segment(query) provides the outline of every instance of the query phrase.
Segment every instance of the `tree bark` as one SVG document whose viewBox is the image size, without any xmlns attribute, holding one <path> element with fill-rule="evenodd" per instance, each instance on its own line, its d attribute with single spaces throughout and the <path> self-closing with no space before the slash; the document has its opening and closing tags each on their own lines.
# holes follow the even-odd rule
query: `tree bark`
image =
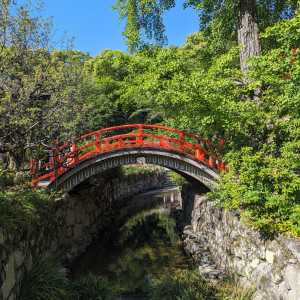
<svg viewBox="0 0 300 300">
<path fill-rule="evenodd" d="M 240 61 L 241 69 L 244 73 L 248 71 L 248 67 L 245 61 L 250 57 L 259 55 L 261 51 L 261 44 L 259 38 L 259 25 L 255 0 L 237 0 L 235 7 L 235 12 L 237 16 L 237 25 L 238 43 L 244 46 L 240 53 Z"/>
</svg>

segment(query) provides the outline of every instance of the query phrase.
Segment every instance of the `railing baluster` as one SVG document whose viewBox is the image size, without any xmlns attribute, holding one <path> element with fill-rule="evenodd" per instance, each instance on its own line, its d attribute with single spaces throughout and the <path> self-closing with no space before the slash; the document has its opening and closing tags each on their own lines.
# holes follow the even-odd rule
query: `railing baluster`
<svg viewBox="0 0 300 300">
<path fill-rule="evenodd" d="M 71 165 L 77 165 L 79 162 L 79 153 L 77 153 L 77 146 L 75 142 L 72 146 L 71 151 L 72 151 L 71 153 L 71 157 L 73 157 L 71 163 Z"/>
<path fill-rule="evenodd" d="M 199 160 L 200 160 L 200 158 L 201 148 L 199 144 L 196 145 L 195 158 Z"/>
<path fill-rule="evenodd" d="M 165 139 L 165 148 L 167 148 L 168 150 L 169 146 L 169 140 Z"/>
<path fill-rule="evenodd" d="M 97 153 L 101 153 L 101 141 L 100 143 L 101 139 L 101 134 L 102 133 L 98 132 L 96 134 L 96 151 Z"/>
<path fill-rule="evenodd" d="M 118 140 L 118 148 L 122 148 L 122 137 L 119 137 Z"/>
<path fill-rule="evenodd" d="M 209 160 L 209 166 L 213 168 L 214 168 L 214 161 L 212 157 L 210 155 Z"/>
<path fill-rule="evenodd" d="M 160 137 L 159 140 L 160 147 L 164 148 L 164 138 L 162 137 Z"/>
<path fill-rule="evenodd" d="M 139 125 L 138 127 L 139 135 L 137 141 L 137 145 L 142 146 L 143 144 L 143 125 Z"/>
<path fill-rule="evenodd" d="M 180 151 L 184 153 L 184 135 L 181 131 L 180 136 L 180 140 L 179 138 L 180 142 Z"/>
<path fill-rule="evenodd" d="M 31 160 L 30 163 L 30 174 L 32 175 L 31 186 L 32 187 L 38 186 L 38 179 L 36 175 L 35 177 L 36 169 L 36 164 L 35 160 Z"/>
</svg>

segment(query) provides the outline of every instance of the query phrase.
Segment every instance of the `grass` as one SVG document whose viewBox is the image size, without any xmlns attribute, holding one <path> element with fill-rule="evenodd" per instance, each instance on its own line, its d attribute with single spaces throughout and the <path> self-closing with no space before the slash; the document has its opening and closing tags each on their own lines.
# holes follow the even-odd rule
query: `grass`
<svg viewBox="0 0 300 300">
<path fill-rule="evenodd" d="M 149 289 L 149 294 L 150 300 L 215 300 L 220 299 L 225 300 L 251 300 L 255 290 L 244 290 L 238 286 L 237 281 L 230 279 L 219 281 L 215 285 L 201 278 L 197 271 L 189 271 L 185 270 L 173 275 L 168 274 L 162 278 L 154 281 Z"/>
<path fill-rule="evenodd" d="M 66 288 L 68 280 L 67 281 L 66 275 L 59 263 L 52 258 L 48 256 L 42 256 L 35 261 L 28 272 L 26 273 L 22 282 L 18 299 L 21 300 L 60 300 L 66 298 Z"/>
<path fill-rule="evenodd" d="M 92 273 L 87 274 L 89 275 L 79 277 L 70 283 L 69 292 L 69 300 L 110 300 L 121 299 L 117 291 L 109 281 L 106 277 L 92 274 Z"/>
<path fill-rule="evenodd" d="M 29 270 L 25 275 L 22 282 L 19 295 L 17 300 L 112 300 L 119 299 L 119 295 L 117 291 L 108 280 L 106 277 L 92 274 L 91 273 L 85 276 L 82 276 L 72 281 L 67 278 L 66 273 L 59 263 L 56 260 L 49 256 L 41 256 L 34 262 Z"/>
</svg>

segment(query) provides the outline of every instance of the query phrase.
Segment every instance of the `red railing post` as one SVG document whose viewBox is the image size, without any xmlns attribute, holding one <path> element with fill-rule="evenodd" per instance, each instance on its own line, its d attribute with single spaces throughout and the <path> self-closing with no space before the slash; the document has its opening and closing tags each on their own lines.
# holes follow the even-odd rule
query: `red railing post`
<svg viewBox="0 0 300 300">
<path fill-rule="evenodd" d="M 139 128 L 138 132 L 137 145 L 142 146 L 143 144 L 143 125 L 138 125 L 138 130 Z"/>
<path fill-rule="evenodd" d="M 165 148 L 169 148 L 169 140 L 166 139 L 165 142 Z"/>
<path fill-rule="evenodd" d="M 225 139 L 221 138 L 223 139 L 220 139 L 221 153 L 223 156 L 225 153 Z M 223 170 L 225 170 L 225 165 L 223 161 L 223 158 L 220 162 L 219 160 L 220 165 L 220 169 Z"/>
<path fill-rule="evenodd" d="M 214 168 L 214 162 L 212 157 L 210 155 L 209 160 L 209 165 L 210 167 Z"/>
<path fill-rule="evenodd" d="M 162 148 L 164 148 L 164 138 L 162 137 L 160 137 L 159 141 L 161 149 Z"/>
<path fill-rule="evenodd" d="M 101 153 L 101 134 L 102 133 L 98 132 L 96 134 L 96 151 L 97 153 Z"/>
<path fill-rule="evenodd" d="M 54 141 L 53 154 L 53 176 L 52 181 L 56 180 L 56 178 L 57 178 L 59 174 L 59 170 L 57 168 L 57 164 L 59 160 L 59 154 L 58 145 L 57 141 Z"/>
<path fill-rule="evenodd" d="M 201 154 L 202 150 L 201 152 L 201 147 L 198 143 L 196 146 L 196 150 L 195 155 L 196 159 L 201 160 Z"/>
<path fill-rule="evenodd" d="M 79 153 L 77 151 L 77 146 L 75 142 L 72 146 L 71 151 L 72 151 L 71 156 L 73 157 L 71 163 L 71 165 L 77 165 L 79 162 Z"/>
<path fill-rule="evenodd" d="M 180 139 L 179 137 L 180 145 L 180 151 L 183 152 L 184 152 L 184 135 L 181 131 L 180 134 Z"/>
<path fill-rule="evenodd" d="M 34 175 L 35 173 L 35 161 L 34 160 L 30 160 L 30 175 Z"/>
<path fill-rule="evenodd" d="M 119 137 L 118 140 L 118 148 L 122 148 L 122 137 Z"/>
<path fill-rule="evenodd" d="M 51 173 L 50 178 L 50 182 L 53 182 L 55 178 L 55 172 L 54 170 L 55 166 L 54 162 L 55 158 L 54 159 L 55 153 L 54 148 L 52 148 L 51 153 L 51 157 L 50 155 L 51 159 L 50 170 L 51 170 L 50 175 Z"/>
<path fill-rule="evenodd" d="M 30 163 L 30 173 L 32 176 L 31 183 L 31 187 L 39 186 L 38 185 L 38 183 L 37 176 L 35 176 L 36 170 L 36 164 L 35 160 L 31 160 Z"/>
<path fill-rule="evenodd" d="M 222 154 L 224 154 L 225 144 L 225 139 L 220 139 L 220 143 L 221 149 Z"/>
</svg>

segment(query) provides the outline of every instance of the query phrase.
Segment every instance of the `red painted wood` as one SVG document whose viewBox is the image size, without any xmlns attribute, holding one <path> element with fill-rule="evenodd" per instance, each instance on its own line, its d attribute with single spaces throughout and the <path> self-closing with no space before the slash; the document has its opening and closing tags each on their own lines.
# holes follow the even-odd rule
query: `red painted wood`
<svg viewBox="0 0 300 300">
<path fill-rule="evenodd" d="M 217 146 L 214 144 L 200 137 L 174 129 L 156 125 L 129 124 L 102 129 L 82 136 L 75 139 L 64 145 L 59 147 L 55 141 L 52 153 L 52 162 L 43 165 L 39 168 L 36 167 L 37 164 L 31 160 L 31 173 L 33 177 L 31 185 L 36 187 L 39 181 L 50 177 L 50 183 L 57 177 L 76 165 L 85 160 L 101 153 L 117 149 L 121 149 L 129 147 L 150 147 L 171 150 L 190 156 L 206 164 L 217 171 L 225 170 L 225 165 L 219 157 L 210 151 L 217 152 Z M 121 129 L 128 129 L 129 133 L 102 138 L 102 133 L 114 132 Z M 154 129 L 164 131 L 164 135 L 148 133 L 149 129 Z M 220 141 L 222 153 L 224 151 L 225 139 Z M 79 141 L 82 146 L 79 148 Z M 212 149 L 209 151 L 203 148 Z"/>
</svg>

